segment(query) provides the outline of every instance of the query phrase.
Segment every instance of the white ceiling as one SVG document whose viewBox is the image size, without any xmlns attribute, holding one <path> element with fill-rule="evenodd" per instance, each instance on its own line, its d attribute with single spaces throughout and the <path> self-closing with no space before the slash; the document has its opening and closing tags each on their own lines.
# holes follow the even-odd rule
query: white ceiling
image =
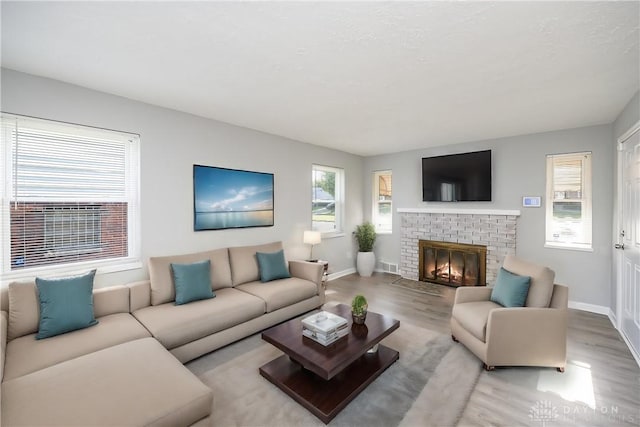
<svg viewBox="0 0 640 427">
<path fill-rule="evenodd" d="M 125 97 L 356 154 L 372 155 L 439 145 L 613 122 L 639 86 L 639 28 L 640 2 L 156 2 L 2 2 L 2 66 L 91 88 Z"/>
</svg>

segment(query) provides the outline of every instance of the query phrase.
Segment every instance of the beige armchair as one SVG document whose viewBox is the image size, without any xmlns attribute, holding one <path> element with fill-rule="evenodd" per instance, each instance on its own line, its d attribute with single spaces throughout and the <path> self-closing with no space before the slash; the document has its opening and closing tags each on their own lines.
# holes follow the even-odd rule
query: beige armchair
<svg viewBox="0 0 640 427">
<path fill-rule="evenodd" d="M 507 256 L 502 266 L 510 272 L 531 277 L 530 287 L 524 307 L 505 308 L 489 299 L 493 288 L 487 287 L 460 287 L 456 291 L 451 320 L 451 330 L 454 341 L 462 343 L 482 361 L 486 370 L 492 370 L 497 366 L 541 366 L 556 367 L 559 372 L 564 372 L 566 361 L 566 345 L 568 302 L 568 287 L 552 283 L 556 274 L 548 268 L 526 262 L 513 256 Z"/>
</svg>

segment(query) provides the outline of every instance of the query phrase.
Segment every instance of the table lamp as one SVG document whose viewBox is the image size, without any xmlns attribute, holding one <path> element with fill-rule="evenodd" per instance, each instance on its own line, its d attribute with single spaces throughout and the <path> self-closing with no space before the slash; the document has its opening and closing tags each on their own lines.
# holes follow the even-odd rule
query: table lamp
<svg viewBox="0 0 640 427">
<path fill-rule="evenodd" d="M 309 244 L 311 245 L 309 261 L 315 262 L 318 260 L 313 259 L 312 254 L 314 244 L 315 245 L 321 243 L 321 233 L 318 231 L 304 231 L 304 233 L 303 240 L 305 244 Z"/>
</svg>

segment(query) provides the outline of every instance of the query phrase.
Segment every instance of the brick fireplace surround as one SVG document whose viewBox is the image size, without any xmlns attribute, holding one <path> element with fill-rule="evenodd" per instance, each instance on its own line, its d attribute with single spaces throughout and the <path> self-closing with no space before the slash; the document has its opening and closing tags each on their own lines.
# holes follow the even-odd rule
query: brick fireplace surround
<svg viewBox="0 0 640 427">
<path fill-rule="evenodd" d="M 406 279 L 418 280 L 419 275 L 418 268 L 419 261 L 418 246 L 418 240 L 426 240 L 483 245 L 487 246 L 486 271 L 486 280 L 488 284 L 493 284 L 505 254 L 516 254 L 516 221 L 520 214 L 520 210 L 466 209 L 398 208 L 401 222 L 401 236 L 400 275 Z"/>
</svg>

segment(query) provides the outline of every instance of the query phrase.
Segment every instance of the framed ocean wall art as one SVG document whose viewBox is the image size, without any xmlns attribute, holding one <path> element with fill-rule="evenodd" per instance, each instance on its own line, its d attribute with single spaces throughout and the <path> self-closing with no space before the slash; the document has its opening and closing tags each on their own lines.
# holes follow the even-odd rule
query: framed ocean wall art
<svg viewBox="0 0 640 427">
<path fill-rule="evenodd" d="M 274 174 L 197 165 L 193 166 L 194 191 L 194 231 L 255 227 L 266 227 L 274 225 Z"/>
</svg>

